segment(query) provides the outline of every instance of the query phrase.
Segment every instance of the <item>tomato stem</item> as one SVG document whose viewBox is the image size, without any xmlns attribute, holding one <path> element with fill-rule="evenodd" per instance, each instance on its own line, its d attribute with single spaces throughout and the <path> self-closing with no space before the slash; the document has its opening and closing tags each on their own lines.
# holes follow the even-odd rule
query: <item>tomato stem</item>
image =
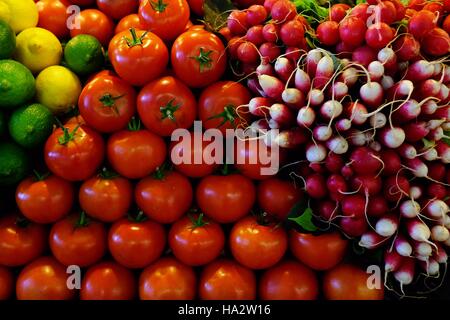
<svg viewBox="0 0 450 320">
<path fill-rule="evenodd" d="M 121 176 L 117 173 L 111 170 L 108 170 L 105 166 L 101 171 L 98 176 L 102 179 L 107 180 L 111 180 L 115 178 L 119 177 Z"/>
<path fill-rule="evenodd" d="M 141 128 L 141 123 L 139 119 L 133 116 L 128 125 L 128 130 L 131 131 L 139 131 Z"/>
<path fill-rule="evenodd" d="M 15 224 L 20 228 L 25 228 L 30 225 L 31 221 L 25 218 L 26 217 L 18 216 L 15 221 Z"/>
<path fill-rule="evenodd" d="M 167 163 L 165 162 L 159 167 L 158 167 L 153 175 L 154 178 L 158 180 L 163 180 L 165 178 L 166 172 L 169 169 Z"/>
<path fill-rule="evenodd" d="M 204 220 L 204 214 L 202 213 L 200 213 L 196 219 L 193 215 L 191 215 L 189 214 L 188 216 L 190 220 L 192 223 L 192 230 L 196 229 L 196 228 L 205 226 L 209 224 L 209 222 L 205 221 Z"/>
<path fill-rule="evenodd" d="M 139 210 L 136 216 L 131 215 L 133 214 L 128 214 L 128 220 L 132 222 L 140 223 L 146 221 L 147 219 L 147 218 L 145 214 L 142 210 Z"/>
<path fill-rule="evenodd" d="M 89 219 L 84 211 L 81 211 L 80 214 L 79 218 L 75 225 L 75 228 L 79 228 L 86 227 L 88 226 L 90 222 Z"/>
<path fill-rule="evenodd" d="M 99 100 L 103 105 L 104 107 L 108 107 L 113 109 L 113 110 L 118 116 L 119 112 L 119 111 L 116 105 L 115 106 L 115 101 L 125 96 L 125 94 L 120 95 L 115 97 L 110 94 L 111 93 L 107 93 L 100 97 Z"/>
<path fill-rule="evenodd" d="M 150 4 L 153 9 L 154 10 L 160 13 L 164 11 L 168 5 L 169 4 L 164 3 L 164 1 L 163 0 L 160 0 L 156 1 L 149 1 Z"/>
<path fill-rule="evenodd" d="M 65 127 L 61 127 L 61 128 L 63 131 L 63 136 L 58 137 L 58 143 L 61 145 L 66 145 L 75 138 L 75 135 L 78 130 L 80 126 L 81 125 L 77 125 L 73 130 L 72 132 L 68 132 L 70 131 Z"/>
<path fill-rule="evenodd" d="M 195 57 L 191 57 L 191 58 L 196 60 L 199 64 L 200 73 L 205 71 L 205 69 L 210 69 L 212 65 L 212 58 L 209 56 L 211 55 L 213 51 L 212 50 L 208 51 L 204 51 L 204 50 L 201 46 L 199 55 Z"/>
<path fill-rule="evenodd" d="M 130 28 L 129 30 L 132 36 L 132 40 L 127 37 L 125 37 L 126 42 L 129 47 L 133 47 L 138 45 L 142 45 L 144 37 L 147 35 L 148 31 L 144 32 L 139 38 L 137 35 L 135 28 Z"/>
<path fill-rule="evenodd" d="M 35 181 L 43 181 L 50 176 L 50 173 L 48 172 L 42 174 L 37 171 L 38 170 L 33 170 L 33 173 L 35 177 Z"/>
<path fill-rule="evenodd" d="M 235 122 L 236 116 L 237 114 L 234 106 L 232 105 L 228 105 L 224 107 L 224 111 L 216 115 L 209 117 L 207 120 L 222 118 L 222 120 L 218 127 L 222 127 L 225 123 L 229 122 L 234 128 L 236 127 Z"/>
<path fill-rule="evenodd" d="M 160 110 L 162 114 L 162 118 L 161 119 L 163 120 L 167 118 L 174 122 L 176 121 L 174 113 L 181 108 L 181 104 L 178 104 L 174 105 L 173 103 L 175 102 L 175 98 L 173 98 L 164 106 L 160 107 Z"/>
</svg>

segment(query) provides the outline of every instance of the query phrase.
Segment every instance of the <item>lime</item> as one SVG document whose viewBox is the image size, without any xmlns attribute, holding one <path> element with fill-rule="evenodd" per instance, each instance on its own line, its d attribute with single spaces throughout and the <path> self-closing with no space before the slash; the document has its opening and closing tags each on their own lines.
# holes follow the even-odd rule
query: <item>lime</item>
<svg viewBox="0 0 450 320">
<path fill-rule="evenodd" d="M 29 169 L 29 161 L 28 157 L 26 153 L 22 148 L 15 144 L 8 142 L 6 143 L 0 143 L 0 186 L 10 186 L 15 184 L 22 180 L 27 174 Z"/>
<path fill-rule="evenodd" d="M 6 108 L 11 109 L 24 104 L 34 96 L 35 92 L 35 80 L 32 74 L 25 66 L 18 62 L 11 60 L 0 60 L 0 108 Z"/>
<path fill-rule="evenodd" d="M 35 27 L 38 23 L 39 13 L 34 1 L 32 0 L 0 0 L 0 14 L 3 19 L 7 21 L 16 34 L 27 28 Z"/>
<path fill-rule="evenodd" d="M 6 126 L 5 119 L 5 118 L 4 114 L 0 111 L 0 137 L 4 134 Z"/>
<path fill-rule="evenodd" d="M 31 104 L 31 105 L 23 107 L 14 111 L 9 121 L 9 131 L 12 138 L 21 146 L 27 148 L 32 148 L 43 144 L 52 132 L 54 121 L 54 117 L 48 108 L 41 104 Z"/>
<path fill-rule="evenodd" d="M 104 61 L 104 52 L 101 44 L 94 36 L 82 34 L 83 35 L 78 35 L 71 39 L 66 45 L 64 51 L 64 57 L 67 65 L 71 70 L 80 75 L 85 75 L 93 73 L 101 69 Z"/>
<path fill-rule="evenodd" d="M 11 28 L 5 21 L 1 20 L 0 21 L 0 43 L 2 44 L 0 47 L 0 59 L 6 59 L 10 58 L 14 51 L 16 47 L 16 39 L 14 31 Z"/>
</svg>

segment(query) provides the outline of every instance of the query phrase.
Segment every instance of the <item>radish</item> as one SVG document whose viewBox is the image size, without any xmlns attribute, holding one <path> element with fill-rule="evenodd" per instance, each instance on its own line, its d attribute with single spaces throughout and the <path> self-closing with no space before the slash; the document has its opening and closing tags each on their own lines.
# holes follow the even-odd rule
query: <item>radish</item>
<svg viewBox="0 0 450 320">
<path fill-rule="evenodd" d="M 348 195 L 344 196 L 341 202 L 341 208 L 343 215 L 347 216 L 348 217 L 359 219 L 360 218 L 364 218 L 365 216 L 366 199 L 363 196 L 359 195 Z"/>
<path fill-rule="evenodd" d="M 439 157 L 440 157 L 442 162 L 446 164 L 450 163 L 450 145 L 449 147 L 446 143 L 439 141 L 436 145 L 436 150 L 438 153 Z"/>
<path fill-rule="evenodd" d="M 412 283 L 414 279 L 415 267 L 415 263 L 414 259 L 410 258 L 405 258 L 402 264 L 397 271 L 394 272 L 394 276 L 396 280 L 400 283 L 401 290 L 403 290 L 403 285 L 408 285 Z"/>
<path fill-rule="evenodd" d="M 336 123 L 335 127 L 337 131 L 342 132 L 349 130 L 351 127 L 352 122 L 348 119 L 344 119 L 346 118 L 342 119 L 339 119 Z"/>
<path fill-rule="evenodd" d="M 319 24 L 316 30 L 317 37 L 320 42 L 324 45 L 327 46 L 331 46 L 336 45 L 339 41 L 340 40 L 339 35 L 339 26 L 338 22 L 330 20 L 329 21 L 325 21 Z"/>
<path fill-rule="evenodd" d="M 297 118 L 297 124 L 301 127 L 310 127 L 314 122 L 316 117 L 315 112 L 311 107 L 303 107 L 298 111 Z"/>
<path fill-rule="evenodd" d="M 337 174 L 333 174 L 328 177 L 328 178 L 326 183 L 328 191 L 331 193 L 342 193 L 347 191 L 347 184 L 345 180 L 341 175 Z"/>
<path fill-rule="evenodd" d="M 401 203 L 400 208 L 400 213 L 403 217 L 408 218 L 414 218 L 418 216 L 420 212 L 421 209 L 420 204 L 413 200 L 406 200 Z"/>
<path fill-rule="evenodd" d="M 393 215 L 386 215 L 378 220 L 375 226 L 376 233 L 384 237 L 389 237 L 393 235 L 397 232 L 399 224 L 398 218 Z"/>
<path fill-rule="evenodd" d="M 286 82 L 288 80 L 295 69 L 295 67 L 292 62 L 288 59 L 284 57 L 278 57 L 275 62 L 274 69 L 279 77 Z"/>
<path fill-rule="evenodd" d="M 346 165 L 342 167 L 340 173 L 341 171 L 341 174 L 347 179 L 351 179 L 349 178 L 353 177 L 354 173 L 353 169 L 348 165 Z"/>
<path fill-rule="evenodd" d="M 287 47 L 285 51 L 285 57 L 289 59 L 295 64 L 297 65 L 298 61 L 300 60 L 302 51 L 304 51 L 305 50 L 294 47 Z"/>
<path fill-rule="evenodd" d="M 296 20 L 292 20 L 283 24 L 280 30 L 280 36 L 283 43 L 287 46 L 297 47 L 301 46 L 303 41 L 304 41 L 304 35 L 305 33 L 303 24 L 300 21 Z"/>
<path fill-rule="evenodd" d="M 438 244 L 437 243 L 437 248 L 438 248 L 435 252 L 433 256 L 433 257 L 438 263 L 442 264 L 446 264 L 448 259 L 448 256 L 443 247 Z"/>
<path fill-rule="evenodd" d="M 392 150 L 386 149 L 387 150 L 382 150 L 380 153 L 380 157 L 384 165 L 384 167 L 383 174 L 389 176 L 397 174 L 397 173 L 401 168 L 401 160 L 399 156 L 396 152 Z"/>
<path fill-rule="evenodd" d="M 262 31 L 264 39 L 269 43 L 277 43 L 280 38 L 280 30 L 279 26 L 274 23 L 269 23 L 265 25 L 264 26 Z"/>
<path fill-rule="evenodd" d="M 381 80 L 384 75 L 384 67 L 382 63 L 378 61 L 372 61 L 368 66 L 368 73 L 369 71 L 371 81 L 377 81 Z"/>
<path fill-rule="evenodd" d="M 310 90 L 307 97 L 308 103 L 312 105 L 313 106 L 318 106 L 322 104 L 324 100 L 324 95 L 322 91 L 318 89 L 314 89 Z"/>
<path fill-rule="evenodd" d="M 382 166 L 382 162 L 379 158 L 377 153 L 366 147 L 358 147 L 350 154 L 351 165 L 357 174 L 364 175 L 377 174 L 379 170 L 380 170 Z"/>
<path fill-rule="evenodd" d="M 421 187 L 416 185 L 410 187 L 410 197 L 413 199 L 419 199 L 423 195 L 423 191 Z"/>
<path fill-rule="evenodd" d="M 266 41 L 263 35 L 263 26 L 261 25 L 255 25 L 251 27 L 250 27 L 247 32 L 245 38 L 248 41 L 252 43 L 256 46 L 258 47 Z"/>
<path fill-rule="evenodd" d="M 385 267 L 385 272 L 389 273 L 398 270 L 403 261 L 403 257 L 400 255 L 394 250 L 386 250 L 384 255 Z"/>
<path fill-rule="evenodd" d="M 396 100 L 394 99 L 406 98 L 410 96 L 413 92 L 414 88 L 413 82 L 409 80 L 400 80 L 400 81 L 393 86 L 393 87 L 388 90 L 388 98 Z"/>
<path fill-rule="evenodd" d="M 270 63 L 266 62 L 261 62 L 263 63 L 259 64 L 255 71 L 258 76 L 263 75 L 275 76 L 275 72 L 274 69 Z"/>
<path fill-rule="evenodd" d="M 331 137 L 333 133 L 332 129 L 328 126 L 324 125 L 319 125 L 313 129 L 313 138 L 319 141 L 326 141 L 331 138 Z"/>
<path fill-rule="evenodd" d="M 435 148 L 430 148 L 423 154 L 423 158 L 428 161 L 433 161 L 438 159 L 439 157 L 438 153 Z"/>
<path fill-rule="evenodd" d="M 447 188 L 444 186 L 440 184 L 436 183 L 433 183 L 429 185 L 427 189 L 427 194 L 431 199 L 432 197 L 443 200 L 447 195 Z"/>
<path fill-rule="evenodd" d="M 295 88 L 286 88 L 282 93 L 282 98 L 283 102 L 287 104 L 289 106 L 294 108 L 298 110 L 301 107 L 305 104 L 305 97 L 303 93 L 299 90 Z"/>
<path fill-rule="evenodd" d="M 330 80 L 333 75 L 334 71 L 334 67 L 332 58 L 328 55 L 324 55 L 319 61 L 317 65 L 315 75 L 313 81 L 313 87 L 319 89 L 323 89 L 326 85 Z"/>
<path fill-rule="evenodd" d="M 407 228 L 409 236 L 413 239 L 419 242 L 427 242 L 429 243 L 428 239 L 430 238 L 431 234 L 431 232 L 428 226 L 424 223 L 419 220 L 413 219 L 415 220 L 410 220 L 406 222 L 407 224 Z"/>
<path fill-rule="evenodd" d="M 354 16 L 350 16 L 341 21 L 339 28 L 339 34 L 342 41 L 351 45 L 355 46 L 359 46 L 363 43 L 365 35 L 366 29 L 366 25 L 363 20 Z"/>
<path fill-rule="evenodd" d="M 348 103 L 345 107 L 346 114 L 354 124 L 359 125 L 360 125 L 364 124 L 367 120 L 367 111 L 366 107 L 362 104 L 357 102 L 350 102 L 352 103 Z"/>
<path fill-rule="evenodd" d="M 404 34 L 395 41 L 393 46 L 395 50 L 397 56 L 400 61 L 413 61 L 419 56 L 420 52 L 420 45 L 418 41 L 410 34 Z"/>
<path fill-rule="evenodd" d="M 359 190 L 359 193 L 364 195 L 367 194 L 370 196 L 373 196 L 379 194 L 381 190 L 382 186 L 382 182 L 380 177 L 378 177 L 370 175 L 360 175 L 362 176 L 357 176 L 352 178 L 351 181 L 351 185 L 354 190 Z"/>
<path fill-rule="evenodd" d="M 418 117 L 421 112 L 421 108 L 419 104 L 416 100 L 412 99 L 409 100 L 401 104 L 392 115 L 393 115 L 393 118 L 396 123 L 404 123 L 414 119 Z"/>
<path fill-rule="evenodd" d="M 296 6 L 291 2 L 286 0 L 282 0 L 275 2 L 272 6 L 270 11 L 272 19 L 277 22 L 283 22 L 288 21 L 294 19 L 297 14 L 296 10 Z"/>
<path fill-rule="evenodd" d="M 369 118 L 369 122 L 372 128 L 377 129 L 381 128 L 385 126 L 387 122 L 387 120 L 386 116 L 382 113 L 376 113 Z"/>
<path fill-rule="evenodd" d="M 333 172 L 331 173 L 336 173 L 340 172 L 343 166 L 344 166 L 344 162 L 342 158 L 342 156 L 340 156 L 334 153 L 331 153 L 326 157 L 325 161 L 325 165 L 328 171 Z"/>
<path fill-rule="evenodd" d="M 237 35 L 244 35 L 246 32 L 248 27 L 247 22 L 247 13 L 243 11 L 235 10 L 233 10 L 230 14 L 227 19 L 227 26 L 232 34 Z"/>
<path fill-rule="evenodd" d="M 436 102 L 432 100 L 429 100 L 421 104 L 421 111 L 423 114 L 430 115 L 435 113 L 438 108 L 438 106 Z"/>
<path fill-rule="evenodd" d="M 380 217 L 385 215 L 388 211 L 389 210 L 387 202 L 382 196 L 372 196 L 371 198 L 370 196 L 367 212 L 370 217 Z"/>
<path fill-rule="evenodd" d="M 431 256 L 433 251 L 431 245 L 425 242 L 413 242 L 413 249 L 416 256 L 429 257 Z"/>
<path fill-rule="evenodd" d="M 349 147 L 347 142 L 346 139 L 341 136 L 335 136 L 335 137 L 328 140 L 326 142 L 328 149 L 334 153 L 339 154 L 343 154 L 347 152 Z"/>
<path fill-rule="evenodd" d="M 247 86 L 251 92 L 252 92 L 256 95 L 264 97 L 268 97 L 266 95 L 259 84 L 258 80 L 255 78 L 249 78 L 247 81 Z"/>
<path fill-rule="evenodd" d="M 317 211 L 319 213 L 320 217 L 324 219 L 326 221 L 331 221 L 337 214 L 338 205 L 332 201 L 326 200 L 322 202 L 320 206 L 318 206 Z"/>
<path fill-rule="evenodd" d="M 257 134 L 259 133 L 263 133 L 269 130 L 270 128 L 266 119 L 258 119 L 250 124 L 250 130 L 252 130 L 252 132 Z"/>
<path fill-rule="evenodd" d="M 295 87 L 300 90 L 304 93 L 306 93 L 310 91 L 311 83 L 309 75 L 304 71 L 300 68 L 297 68 L 295 75 Z"/>
<path fill-rule="evenodd" d="M 325 147 L 321 144 L 310 144 L 306 149 L 306 159 L 310 162 L 319 162 L 324 161 L 327 155 L 327 151 Z"/>
<path fill-rule="evenodd" d="M 275 144 L 283 148 L 295 148 L 303 144 L 307 141 L 307 138 L 304 132 L 299 128 L 293 128 L 293 129 L 282 131 L 277 135 L 275 137 L 273 141 Z"/>
<path fill-rule="evenodd" d="M 246 21 L 247 19 L 247 24 L 251 26 L 256 26 L 262 24 L 263 24 L 267 17 L 267 11 L 265 7 L 261 5 L 251 5 L 247 10 L 247 14 Z"/>
<path fill-rule="evenodd" d="M 371 138 L 371 134 L 367 132 L 365 133 L 355 129 L 352 129 L 348 131 L 349 133 L 348 138 L 350 142 L 353 146 L 363 146 L 370 142 Z"/>
<path fill-rule="evenodd" d="M 424 208 L 425 212 L 428 217 L 437 219 L 442 217 L 449 212 L 449 208 L 447 204 L 443 201 L 438 199 L 436 199 L 428 202 L 426 206 Z"/>
<path fill-rule="evenodd" d="M 437 96 L 440 91 L 441 87 L 441 84 L 436 80 L 432 79 L 428 79 L 423 81 L 418 85 L 418 95 L 424 99 L 428 97 L 432 97 Z"/>
<path fill-rule="evenodd" d="M 335 100 L 330 100 L 328 101 L 327 101 L 321 106 L 320 111 L 322 116 L 326 119 L 333 119 L 340 116 L 341 115 L 343 111 L 343 107 L 341 103 Z"/>
<path fill-rule="evenodd" d="M 308 195 L 315 199 L 319 199 L 324 198 L 327 194 L 326 182 L 321 174 L 312 174 L 306 178 L 306 184 L 305 188 Z"/>
<path fill-rule="evenodd" d="M 353 50 L 352 55 L 352 59 L 355 63 L 364 67 L 367 68 L 369 64 L 373 61 L 375 61 L 377 57 L 377 53 L 376 50 L 368 46 L 363 45 Z"/>
<path fill-rule="evenodd" d="M 379 142 L 375 141 L 371 141 L 369 145 L 369 149 L 370 148 L 375 151 L 378 152 L 380 152 L 382 150 L 382 146 Z"/>
<path fill-rule="evenodd" d="M 442 139 L 445 135 L 443 130 L 442 127 L 437 127 L 439 128 L 433 129 L 431 130 L 427 136 L 427 138 L 431 140 L 432 141 L 438 141 Z"/>
<path fill-rule="evenodd" d="M 277 78 L 272 76 L 266 75 L 260 75 L 259 77 L 258 75 L 258 80 L 259 84 L 266 95 L 270 98 L 280 100 L 282 92 L 284 91 L 284 84 Z"/>
<path fill-rule="evenodd" d="M 383 48 L 378 52 L 377 57 L 378 61 L 382 63 L 384 67 L 389 69 L 396 65 L 397 59 L 395 52 L 390 48 L 386 47 L 384 48 Z"/>
<path fill-rule="evenodd" d="M 358 237 L 365 233 L 366 231 L 368 226 L 366 221 L 365 218 L 357 218 L 345 217 L 340 219 L 340 228 L 341 226 L 343 232 L 348 236 L 353 237 Z"/>
<path fill-rule="evenodd" d="M 413 249 L 412 248 L 411 244 L 401 235 L 397 235 L 396 240 L 395 238 L 394 245 L 395 249 L 398 254 L 404 257 L 410 257 L 412 254 Z"/>
<path fill-rule="evenodd" d="M 383 22 L 375 23 L 369 26 L 365 34 L 365 38 L 367 45 L 375 49 L 380 49 L 384 47 L 393 40 L 395 35 L 394 32 L 389 25 Z"/>
<path fill-rule="evenodd" d="M 391 202 L 397 202 L 404 197 L 409 195 L 409 191 L 410 187 L 408 179 L 403 176 L 399 176 L 395 175 L 396 176 L 391 176 L 385 179 L 384 184 L 383 192 L 386 199 Z"/>
<path fill-rule="evenodd" d="M 413 158 L 415 159 L 406 159 L 405 162 L 406 167 L 410 170 L 411 170 L 413 174 L 417 177 L 421 178 L 428 177 L 428 168 L 424 162 L 417 158 Z"/>
<path fill-rule="evenodd" d="M 384 237 L 376 233 L 371 230 L 369 230 L 362 235 L 358 244 L 359 246 L 372 250 L 377 248 L 382 245 L 385 239 Z"/>
<path fill-rule="evenodd" d="M 446 227 L 438 225 L 436 225 L 432 227 L 431 232 L 431 239 L 435 241 L 441 242 L 445 242 L 450 237 L 450 233 L 448 229 Z"/>
<path fill-rule="evenodd" d="M 281 53 L 281 49 L 276 44 L 269 42 L 267 42 L 262 44 L 259 48 L 259 52 L 262 58 L 262 63 L 266 63 L 274 61 L 279 57 Z"/>
<path fill-rule="evenodd" d="M 321 51 L 317 49 L 313 49 L 307 53 L 306 60 L 306 68 L 307 72 L 310 77 L 314 77 L 316 73 L 317 67 L 317 66 L 323 55 Z"/>
<path fill-rule="evenodd" d="M 339 100 L 343 99 L 348 93 L 348 86 L 343 82 L 338 81 L 338 82 L 333 83 L 329 91 L 330 91 L 329 96 L 330 96 L 334 99 Z"/>
<path fill-rule="evenodd" d="M 386 127 L 381 130 L 380 135 L 381 143 L 387 147 L 389 148 L 393 148 L 394 149 L 399 147 L 404 142 L 406 137 L 405 132 L 404 130 L 398 127 L 388 128 L 387 129 Z"/>
<path fill-rule="evenodd" d="M 384 90 L 387 90 L 393 87 L 394 85 L 394 81 L 392 77 L 391 76 L 383 75 L 380 82 Z"/>
<path fill-rule="evenodd" d="M 350 88 L 357 82 L 358 78 L 358 73 L 356 69 L 352 67 L 344 69 L 341 74 L 338 78 L 338 81 L 340 81 L 347 85 Z"/>
<path fill-rule="evenodd" d="M 407 124 L 406 123 L 403 127 L 405 134 L 406 138 L 405 136 L 406 141 L 411 142 L 417 142 L 421 140 L 426 137 L 430 130 L 427 126 L 427 123 L 423 121 L 418 121 L 420 122 L 411 122 Z"/>
<path fill-rule="evenodd" d="M 434 68 L 432 64 L 425 60 L 419 60 L 410 65 L 405 76 L 407 80 L 420 81 L 427 80 L 425 79 L 431 78 L 434 72 Z"/>
<path fill-rule="evenodd" d="M 249 112 L 253 115 L 257 116 L 262 117 L 266 116 L 268 114 L 269 108 L 272 104 L 272 102 L 270 99 L 261 97 L 254 97 L 256 98 L 252 98 L 249 102 Z"/>
<path fill-rule="evenodd" d="M 375 107 L 379 106 L 382 102 L 384 98 L 384 92 L 382 86 L 377 82 L 369 82 L 361 86 L 359 93 L 362 100 L 365 104 L 371 107 Z"/>
</svg>

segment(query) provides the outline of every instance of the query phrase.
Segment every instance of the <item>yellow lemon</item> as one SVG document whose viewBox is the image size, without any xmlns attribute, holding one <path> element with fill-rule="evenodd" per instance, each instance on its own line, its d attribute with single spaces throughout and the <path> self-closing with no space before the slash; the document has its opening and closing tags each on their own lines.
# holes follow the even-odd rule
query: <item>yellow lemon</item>
<svg viewBox="0 0 450 320">
<path fill-rule="evenodd" d="M 20 32 L 25 29 L 37 26 L 39 17 L 37 6 L 33 0 L 0 0 L 0 16 L 6 15 L 5 20 L 8 22 L 16 34 Z M 7 5 L 8 9 L 5 9 Z"/>
<path fill-rule="evenodd" d="M 52 66 L 43 70 L 36 79 L 36 97 L 38 102 L 48 107 L 54 114 L 58 114 L 66 112 L 73 107 L 77 105 L 78 99 L 82 89 L 80 81 L 77 76 L 73 72 L 66 68 L 61 66 Z"/>
</svg>

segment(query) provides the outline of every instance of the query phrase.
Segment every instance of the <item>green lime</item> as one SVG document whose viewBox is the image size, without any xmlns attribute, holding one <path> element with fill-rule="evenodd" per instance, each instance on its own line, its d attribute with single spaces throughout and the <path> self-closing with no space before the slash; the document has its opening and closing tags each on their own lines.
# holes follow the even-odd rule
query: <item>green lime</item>
<svg viewBox="0 0 450 320">
<path fill-rule="evenodd" d="M 11 109 L 24 104 L 34 96 L 35 92 L 35 80 L 31 72 L 23 65 L 18 62 L 11 60 L 0 60 L 0 108 Z"/>
<path fill-rule="evenodd" d="M 8 143 L 0 143 L 0 186 L 11 186 L 19 182 L 28 174 L 29 168 L 29 161 L 28 157 L 26 153 L 22 148 L 15 144 L 7 142 Z"/>
<path fill-rule="evenodd" d="M 0 19 L 0 43 L 2 44 L 0 47 L 0 59 L 6 59 L 10 58 L 14 51 L 16 47 L 16 39 L 15 34 L 11 27 L 4 21 Z"/>
<path fill-rule="evenodd" d="M 4 134 L 6 126 L 5 119 L 5 118 L 4 114 L 0 111 L 0 137 Z"/>
<path fill-rule="evenodd" d="M 20 108 L 13 112 L 9 121 L 9 131 L 12 138 L 20 145 L 26 148 L 33 148 L 43 144 L 52 132 L 54 122 L 54 118 L 51 112 L 48 108 L 41 104 L 36 103 Z"/>
<path fill-rule="evenodd" d="M 71 70 L 80 75 L 86 75 L 100 70 L 104 62 L 104 52 L 101 44 L 96 38 L 90 35 L 83 34 L 73 37 L 66 45 L 64 51 L 64 56 L 66 64 Z"/>
</svg>

